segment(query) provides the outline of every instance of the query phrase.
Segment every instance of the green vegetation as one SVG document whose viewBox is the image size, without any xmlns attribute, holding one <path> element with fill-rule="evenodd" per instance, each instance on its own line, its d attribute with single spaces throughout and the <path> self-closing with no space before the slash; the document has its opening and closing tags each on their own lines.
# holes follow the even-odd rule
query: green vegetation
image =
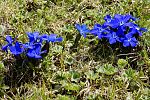
<svg viewBox="0 0 150 100">
<path fill-rule="evenodd" d="M 59 43 L 51 43 L 49 53 L 38 66 L 35 66 L 32 71 L 27 70 L 33 67 L 28 64 L 25 66 L 21 66 L 18 68 L 14 68 L 14 57 L 9 53 L 7 54 L 0 50 L 0 100 L 52 100 L 50 99 L 58 100 L 150 100 L 150 30 L 150 0 L 0 0 L 0 47 L 5 44 L 5 36 L 10 35 L 14 37 L 18 37 L 19 41 L 27 42 L 26 32 L 32 32 L 37 31 L 44 34 L 48 34 L 55 33 L 64 38 L 63 42 Z M 92 36 L 92 35 L 87 38 L 82 37 L 78 40 L 78 36 L 79 32 L 74 27 L 75 23 L 83 23 L 88 25 L 91 29 L 95 23 L 104 23 L 103 17 L 108 14 L 114 15 L 115 13 L 122 14 L 129 13 L 141 20 L 136 21 L 140 26 L 149 29 L 139 39 L 139 46 L 128 51 L 118 52 L 118 47 L 114 50 L 106 44 L 100 44 L 97 38 Z M 16 74 L 15 78 L 10 75 Z M 29 74 L 33 74 L 31 78 Z M 76 45 L 76 48 L 71 48 Z"/>
</svg>

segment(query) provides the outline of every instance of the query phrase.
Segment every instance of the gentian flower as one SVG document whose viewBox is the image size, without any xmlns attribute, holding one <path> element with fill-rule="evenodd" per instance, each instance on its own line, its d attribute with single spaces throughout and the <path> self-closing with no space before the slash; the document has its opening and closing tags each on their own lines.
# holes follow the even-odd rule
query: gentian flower
<svg viewBox="0 0 150 100">
<path fill-rule="evenodd" d="M 111 17 L 110 15 L 106 15 L 104 18 L 104 19 L 106 22 L 110 22 L 112 18 Z"/>
<path fill-rule="evenodd" d="M 58 35 L 54 34 L 46 35 L 48 34 L 44 34 L 40 36 L 40 40 L 42 41 L 53 42 L 60 42 L 64 39 L 62 37 L 58 37 L 56 36 Z"/>
<path fill-rule="evenodd" d="M 106 34 L 107 33 L 109 33 L 109 31 L 105 29 L 107 28 L 103 25 L 97 24 L 96 23 L 91 31 L 90 29 L 90 33 L 96 36 L 98 36 L 99 39 L 103 38 Z"/>
<path fill-rule="evenodd" d="M 39 36 L 39 32 L 32 32 L 34 33 L 29 32 L 27 33 L 29 40 L 30 44 L 32 41 L 32 43 L 36 41 L 37 40 Z"/>
<path fill-rule="evenodd" d="M 12 54 L 17 55 L 21 55 L 19 54 L 23 53 L 24 49 L 22 43 L 19 43 L 17 40 L 14 46 L 10 46 L 10 48 L 9 48 Z"/>
<path fill-rule="evenodd" d="M 75 24 L 75 28 L 80 32 L 80 34 L 84 36 L 84 38 L 86 38 L 86 34 L 89 33 L 89 30 L 85 24 L 81 25 L 77 24 Z"/>
<path fill-rule="evenodd" d="M 120 37 L 124 37 L 125 36 L 126 28 L 127 27 L 119 26 L 116 31 L 117 36 Z"/>
<path fill-rule="evenodd" d="M 123 46 L 126 47 L 130 47 L 128 46 L 135 47 L 136 46 L 138 42 L 135 37 L 132 37 L 132 33 L 127 33 L 129 34 L 126 34 L 124 39 L 123 42 Z"/>
<path fill-rule="evenodd" d="M 119 37 L 117 36 L 116 32 L 114 32 L 107 34 L 106 38 L 107 37 L 109 39 L 109 43 L 112 44 L 116 43 L 117 41 L 120 42 L 121 42 Z"/>
<path fill-rule="evenodd" d="M 29 42 L 24 44 L 23 46 L 26 48 L 27 52 L 27 56 L 31 58 L 40 59 L 42 58 L 42 54 L 44 54 L 48 52 L 48 50 L 47 52 L 48 48 L 45 49 L 45 47 L 42 48 L 42 42 L 45 41 L 46 41 L 46 46 L 47 47 L 50 47 L 48 46 L 47 46 L 49 43 L 50 42 L 60 42 L 64 39 L 61 37 L 57 37 L 57 35 L 55 34 L 48 35 L 46 34 L 39 35 L 39 33 L 35 32 L 32 34 L 33 33 L 29 33 L 28 38 L 29 36 Z"/>
<path fill-rule="evenodd" d="M 45 53 L 47 51 L 41 51 L 41 44 L 39 43 L 37 43 L 35 44 L 33 49 L 28 49 L 27 52 L 27 56 L 31 58 L 37 59 L 41 59 L 42 58 L 41 54 Z"/>
<path fill-rule="evenodd" d="M 134 25 L 131 29 L 130 27 L 130 32 L 132 32 L 134 34 L 139 34 L 137 35 L 142 36 L 142 32 L 147 32 L 147 29 L 143 28 L 141 28 L 137 25 Z"/>
<path fill-rule="evenodd" d="M 48 39 L 49 35 L 45 34 L 43 34 L 39 36 L 39 38 L 41 42 L 44 41 L 48 41 Z"/>
<path fill-rule="evenodd" d="M 23 43 L 23 47 L 26 49 L 33 49 L 34 48 L 34 44 L 36 43 L 28 42 L 24 44 Z"/>
<path fill-rule="evenodd" d="M 107 22 L 104 24 L 107 25 L 113 28 L 118 28 L 116 27 L 121 26 L 129 22 L 130 19 L 135 19 L 130 15 L 129 14 L 125 15 L 115 14 L 114 18 L 110 20 L 110 19 L 111 18 L 107 15 L 105 19 Z M 107 17 L 108 16 L 108 19 Z"/>
<path fill-rule="evenodd" d="M 46 35 L 48 34 L 39 35 L 39 32 L 32 32 L 34 33 L 29 32 L 27 33 L 29 40 L 29 42 L 22 44 L 23 43 L 16 41 L 14 44 L 14 41 L 11 36 L 6 36 L 6 41 L 9 43 L 6 45 L 2 46 L 2 50 L 7 51 L 7 50 L 9 46 L 10 51 L 14 56 L 15 54 L 15 58 L 18 59 L 18 58 L 20 59 L 21 58 L 20 54 L 24 52 L 29 58 L 40 59 L 48 54 L 49 50 L 49 42 L 60 42 L 64 39 L 61 37 L 57 37 L 57 35 L 56 34 Z M 44 43 L 43 45 L 43 41 L 46 41 L 45 45 Z"/>
<path fill-rule="evenodd" d="M 48 41 L 51 42 L 60 42 L 64 39 L 61 37 L 57 37 L 57 35 L 55 34 L 50 34 L 48 37 Z"/>
<path fill-rule="evenodd" d="M 138 43 L 139 42 L 135 39 L 139 36 L 142 36 L 142 33 L 147 31 L 147 29 L 143 28 L 141 28 L 136 24 L 133 22 L 137 20 L 138 19 L 129 14 L 123 15 L 119 14 L 115 14 L 114 17 L 109 16 L 111 15 L 106 15 L 104 18 L 105 21 L 104 24 L 100 25 L 101 24 L 95 24 L 93 28 L 94 29 L 88 30 L 88 29 L 86 25 L 85 24 L 81 25 L 77 24 L 75 26 L 76 28 L 80 33 L 82 35 L 85 37 L 86 37 L 86 33 L 90 32 L 92 34 L 96 36 L 98 36 L 99 39 L 106 38 L 104 39 L 108 39 L 110 44 L 115 44 L 113 43 L 119 42 L 123 43 L 124 48 L 125 47 L 130 47 L 128 46 L 135 47 Z M 136 35 L 137 34 L 139 35 Z"/>
<path fill-rule="evenodd" d="M 8 44 L 4 45 L 3 47 L 2 45 L 2 50 L 8 52 L 8 47 L 12 46 L 13 40 L 11 36 L 6 36 L 6 40 Z"/>
</svg>

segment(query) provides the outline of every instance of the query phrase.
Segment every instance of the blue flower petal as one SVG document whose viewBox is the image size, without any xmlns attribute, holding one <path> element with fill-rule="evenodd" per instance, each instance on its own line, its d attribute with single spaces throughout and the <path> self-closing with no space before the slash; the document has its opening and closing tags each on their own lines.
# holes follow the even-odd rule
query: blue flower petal
<svg viewBox="0 0 150 100">
<path fill-rule="evenodd" d="M 31 58 L 34 58 L 35 54 L 35 53 L 34 49 L 29 49 L 27 52 L 27 56 Z"/>
<path fill-rule="evenodd" d="M 130 42 L 131 46 L 132 47 L 136 47 L 137 43 L 135 42 Z"/>
<path fill-rule="evenodd" d="M 113 20 L 111 20 L 111 21 L 108 25 L 113 28 L 117 28 L 119 25 L 119 20 L 117 19 Z"/>
<path fill-rule="evenodd" d="M 75 24 L 75 28 L 78 30 L 81 30 L 81 28 L 80 24 Z"/>
<path fill-rule="evenodd" d="M 80 34 L 84 36 L 84 38 L 86 38 L 86 34 L 90 32 L 86 25 L 84 23 L 83 25 L 75 24 L 75 28 L 80 32 Z"/>
<path fill-rule="evenodd" d="M 98 29 L 94 29 L 90 30 L 90 33 L 96 36 L 98 32 Z"/>
<path fill-rule="evenodd" d="M 98 33 L 97 35 L 99 39 L 102 39 L 103 38 L 103 34 L 102 33 Z"/>
<path fill-rule="evenodd" d="M 41 59 L 42 57 L 42 56 L 35 54 L 34 58 L 37 59 Z"/>
<path fill-rule="evenodd" d="M 31 33 L 32 32 L 27 32 L 28 38 L 29 38 L 29 42 L 34 42 L 38 39 L 39 35 L 39 32 L 35 32 Z"/>
<path fill-rule="evenodd" d="M 18 55 L 22 53 L 23 53 L 24 50 L 22 46 L 21 48 L 21 43 L 17 42 L 16 41 L 15 46 L 10 46 L 9 48 L 12 54 L 17 55 Z"/>
<path fill-rule="evenodd" d="M 125 35 L 126 38 L 129 38 L 133 37 L 133 33 L 131 32 Z"/>
<path fill-rule="evenodd" d="M 126 47 L 130 46 L 130 44 L 128 40 L 124 40 L 123 42 L 123 46 Z"/>
<path fill-rule="evenodd" d="M 110 44 L 112 44 L 116 43 L 116 39 L 112 38 L 110 38 L 109 41 Z"/>
<path fill-rule="evenodd" d="M 130 39 L 133 40 L 131 41 L 137 42 L 136 38 L 134 37 Z"/>
<path fill-rule="evenodd" d="M 8 46 L 11 44 L 7 44 L 7 45 L 2 46 L 2 50 L 7 52 Z"/>
<path fill-rule="evenodd" d="M 111 20 L 111 16 L 110 15 L 106 15 L 104 18 L 105 21 L 110 22 Z"/>
<path fill-rule="evenodd" d="M 6 35 L 6 40 L 10 45 L 13 41 L 12 37 L 8 35 L 7 37 Z"/>
<path fill-rule="evenodd" d="M 15 46 L 10 46 L 10 48 L 9 48 L 12 54 L 16 55 L 17 53 Z"/>
<path fill-rule="evenodd" d="M 58 35 L 54 34 L 50 34 L 48 38 L 49 42 L 55 42 L 56 40 L 56 36 Z"/>
<path fill-rule="evenodd" d="M 130 20 L 132 16 L 128 14 L 123 16 L 124 18 L 123 19 L 124 23 L 126 23 Z"/>
<path fill-rule="evenodd" d="M 122 15 L 118 14 L 115 14 L 114 17 L 116 19 L 122 19 Z"/>
<path fill-rule="evenodd" d="M 35 43 L 35 52 L 36 54 L 40 54 L 41 50 L 41 44 L 37 43 L 36 45 Z"/>
<path fill-rule="evenodd" d="M 140 28 L 140 31 L 145 32 L 149 31 L 145 28 Z"/>
<path fill-rule="evenodd" d="M 61 37 L 59 37 L 57 38 L 56 39 L 57 42 L 62 42 L 63 40 L 63 38 Z"/>
<path fill-rule="evenodd" d="M 42 36 L 41 34 L 39 38 L 43 41 L 44 39 L 44 41 L 48 41 L 48 35 L 46 34 L 42 34 Z"/>
</svg>

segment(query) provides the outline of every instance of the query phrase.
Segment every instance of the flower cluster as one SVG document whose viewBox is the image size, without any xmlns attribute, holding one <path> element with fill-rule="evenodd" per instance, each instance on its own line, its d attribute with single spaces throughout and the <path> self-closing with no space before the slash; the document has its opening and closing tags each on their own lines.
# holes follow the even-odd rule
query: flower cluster
<svg viewBox="0 0 150 100">
<path fill-rule="evenodd" d="M 50 43 L 48 42 L 60 42 L 64 39 L 61 37 L 57 37 L 57 35 L 55 34 L 49 34 L 51 35 L 44 34 L 40 35 L 39 32 L 32 32 L 34 33 L 29 32 L 27 33 L 29 41 L 29 42 L 22 44 L 24 43 L 18 42 L 15 38 L 14 40 L 11 36 L 7 35 L 9 36 L 6 36 L 6 40 L 8 44 L 7 44 L 3 46 L 2 45 L 2 50 L 8 52 L 9 49 L 10 51 L 13 55 L 18 56 L 23 53 L 26 54 L 27 57 L 37 59 L 41 59 L 42 57 L 41 55 L 48 52 L 47 50 L 41 48 L 45 47 L 44 46 L 43 43 L 48 44 Z"/>
<path fill-rule="evenodd" d="M 108 40 L 110 44 L 114 44 L 118 42 L 122 43 L 124 47 L 136 47 L 138 43 L 137 37 L 142 36 L 142 32 L 146 32 L 148 30 L 144 28 L 140 28 L 136 23 L 135 25 L 135 20 L 136 22 L 137 18 L 135 18 L 129 14 L 123 15 L 119 14 L 115 14 L 114 17 L 109 16 L 111 15 L 106 15 L 104 18 L 105 22 L 101 25 L 102 24 L 98 24 L 96 23 L 93 28 L 94 29 L 89 30 L 85 24 L 81 25 L 77 24 L 75 25 L 76 29 L 80 32 L 81 36 L 82 34 L 85 38 L 87 33 L 90 33 L 96 36 L 100 39 L 104 38 Z"/>
</svg>

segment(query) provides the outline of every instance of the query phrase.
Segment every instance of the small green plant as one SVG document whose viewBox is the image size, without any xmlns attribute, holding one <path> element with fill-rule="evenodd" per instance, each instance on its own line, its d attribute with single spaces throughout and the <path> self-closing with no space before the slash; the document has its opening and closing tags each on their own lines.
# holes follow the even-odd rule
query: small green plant
<svg viewBox="0 0 150 100">
<path fill-rule="evenodd" d="M 123 69 L 123 68 L 127 66 L 128 62 L 127 61 L 123 59 L 119 59 L 117 63 L 118 67 Z"/>
<path fill-rule="evenodd" d="M 113 75 L 114 74 L 119 70 L 111 65 L 113 64 L 106 64 L 97 68 L 97 72 L 102 73 L 108 75 Z"/>
</svg>

